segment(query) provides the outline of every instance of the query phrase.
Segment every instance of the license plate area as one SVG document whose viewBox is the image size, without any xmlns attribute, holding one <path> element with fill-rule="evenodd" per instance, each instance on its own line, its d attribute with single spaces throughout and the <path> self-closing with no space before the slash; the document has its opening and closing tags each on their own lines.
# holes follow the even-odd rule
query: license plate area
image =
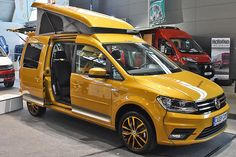
<svg viewBox="0 0 236 157">
<path fill-rule="evenodd" d="M 212 72 L 204 72 L 204 75 L 209 76 L 207 75 L 212 75 Z"/>
<path fill-rule="evenodd" d="M 222 114 L 213 118 L 213 126 L 216 126 L 226 121 L 228 116 L 227 112 L 226 112 Z"/>
</svg>

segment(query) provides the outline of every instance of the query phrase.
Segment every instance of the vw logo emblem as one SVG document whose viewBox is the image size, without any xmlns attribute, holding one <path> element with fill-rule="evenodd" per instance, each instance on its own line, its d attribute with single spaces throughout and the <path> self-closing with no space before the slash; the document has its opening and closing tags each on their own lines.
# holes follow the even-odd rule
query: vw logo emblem
<svg viewBox="0 0 236 157">
<path fill-rule="evenodd" d="M 214 102 L 216 109 L 220 109 L 221 105 L 220 101 L 216 98 L 214 101 Z"/>
</svg>

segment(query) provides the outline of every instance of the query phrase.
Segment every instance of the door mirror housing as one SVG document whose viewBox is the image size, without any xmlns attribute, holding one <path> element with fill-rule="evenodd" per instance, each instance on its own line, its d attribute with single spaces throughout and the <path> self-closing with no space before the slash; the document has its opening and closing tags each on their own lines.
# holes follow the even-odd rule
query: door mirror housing
<svg viewBox="0 0 236 157">
<path fill-rule="evenodd" d="M 170 47 L 166 47 L 165 52 L 166 55 L 175 55 L 175 54 L 174 50 Z"/>
<path fill-rule="evenodd" d="M 89 71 L 89 77 L 94 78 L 109 78 L 109 74 L 107 74 L 107 71 L 105 69 L 101 68 L 91 68 Z"/>
</svg>

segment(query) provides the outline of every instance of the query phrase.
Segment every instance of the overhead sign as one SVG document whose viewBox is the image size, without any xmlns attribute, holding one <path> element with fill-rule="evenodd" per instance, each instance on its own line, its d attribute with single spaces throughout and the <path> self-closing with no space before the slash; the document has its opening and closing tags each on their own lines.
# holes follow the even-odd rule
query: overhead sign
<svg viewBox="0 0 236 157">
<path fill-rule="evenodd" d="M 163 0 L 150 0 L 149 9 L 149 21 L 150 27 L 153 27 L 164 22 L 165 22 L 165 1 Z"/>
<path fill-rule="evenodd" d="M 230 38 L 212 38 L 211 42 L 212 48 L 230 48 Z"/>
</svg>

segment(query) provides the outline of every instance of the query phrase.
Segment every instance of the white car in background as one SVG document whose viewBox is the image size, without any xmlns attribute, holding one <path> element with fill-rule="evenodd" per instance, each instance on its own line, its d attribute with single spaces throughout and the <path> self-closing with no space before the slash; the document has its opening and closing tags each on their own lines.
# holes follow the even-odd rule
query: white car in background
<svg viewBox="0 0 236 157">
<path fill-rule="evenodd" d="M 7 55 L 4 50 L 0 47 L 0 83 L 1 83 L 5 84 L 3 85 L 8 88 L 13 87 L 15 79 L 15 72 L 14 67 L 12 62 Z"/>
</svg>

